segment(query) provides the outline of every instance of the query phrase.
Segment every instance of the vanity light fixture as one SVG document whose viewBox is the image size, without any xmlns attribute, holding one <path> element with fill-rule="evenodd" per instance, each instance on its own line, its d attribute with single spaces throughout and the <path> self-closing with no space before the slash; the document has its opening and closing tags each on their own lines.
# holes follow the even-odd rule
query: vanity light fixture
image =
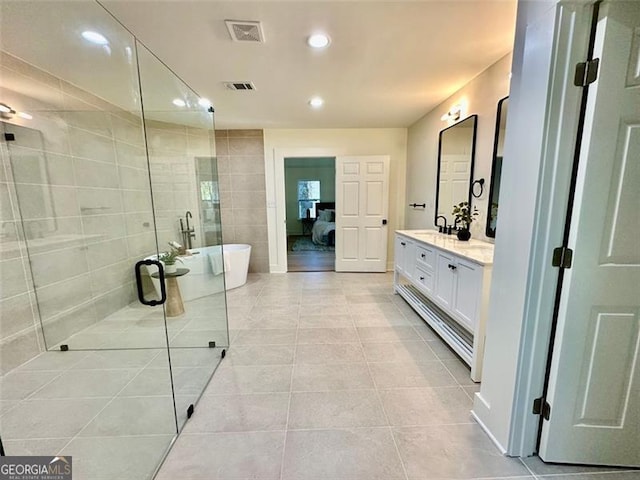
<svg viewBox="0 0 640 480">
<path fill-rule="evenodd" d="M 321 33 L 317 33 L 310 36 L 307 40 L 308 45 L 314 48 L 318 49 L 327 47 L 329 45 L 330 41 L 329 37 L 325 34 Z"/>
<path fill-rule="evenodd" d="M 184 107 L 186 106 L 186 102 L 183 100 L 179 98 L 175 98 L 172 102 L 175 106 L 180 107 Z"/>
<path fill-rule="evenodd" d="M 3 103 L 0 103 L 0 113 L 11 113 L 14 111 L 9 106 Z"/>
<path fill-rule="evenodd" d="M 80 34 L 86 40 L 97 45 L 104 46 L 108 45 L 110 43 L 105 36 L 97 32 L 93 31 L 85 31 Z"/>
<path fill-rule="evenodd" d="M 448 112 L 444 114 L 441 118 L 442 121 L 456 121 L 460 119 L 462 109 L 461 105 L 457 104 L 453 106 L 452 106 Z"/>
<path fill-rule="evenodd" d="M 17 116 L 27 120 L 32 120 L 33 118 L 33 116 L 32 115 L 25 112 L 17 112 Z"/>
<path fill-rule="evenodd" d="M 312 107 L 317 109 L 318 108 L 322 107 L 324 103 L 324 100 L 320 97 L 314 97 L 309 100 L 309 105 Z"/>
</svg>

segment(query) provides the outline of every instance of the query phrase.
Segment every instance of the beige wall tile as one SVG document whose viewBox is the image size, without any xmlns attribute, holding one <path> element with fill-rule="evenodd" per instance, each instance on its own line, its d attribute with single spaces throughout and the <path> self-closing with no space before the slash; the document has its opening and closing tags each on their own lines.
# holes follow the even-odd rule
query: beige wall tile
<svg viewBox="0 0 640 480">
<path fill-rule="evenodd" d="M 10 297 L 28 292 L 33 287 L 28 283 L 25 268 L 29 266 L 24 264 L 22 258 L 13 258 L 15 259 L 5 260 L 0 262 L 0 299 L 4 299 Z"/>
<path fill-rule="evenodd" d="M 232 193 L 232 201 L 234 209 L 254 209 L 261 212 L 264 217 L 266 223 L 266 194 L 264 190 L 260 191 L 241 190 L 243 191 L 234 190 Z M 233 179 L 232 184 L 233 186 Z"/>
<path fill-rule="evenodd" d="M 118 141 L 116 141 L 115 144 L 117 160 L 118 165 L 120 165 L 142 169 L 146 172 L 148 168 L 148 162 L 145 147 L 132 145 Z"/>
<path fill-rule="evenodd" d="M 38 288 L 38 305 L 41 316 L 43 320 L 48 320 L 70 309 L 75 305 L 79 305 L 90 301 L 92 297 L 90 277 L 88 273 L 83 275 L 59 282 L 55 284 L 44 287 Z"/>
<path fill-rule="evenodd" d="M 95 270 L 127 259 L 130 253 L 127 249 L 131 244 L 128 239 L 137 238 L 137 237 L 128 237 L 127 240 L 121 238 L 93 244 L 89 245 L 87 251 L 88 265 L 90 270 Z"/>
<path fill-rule="evenodd" d="M 116 159 L 115 148 L 114 142 L 112 138 L 97 135 L 90 132 L 73 127 L 68 127 L 69 140 L 72 155 L 98 161 L 115 163 Z"/>
<path fill-rule="evenodd" d="M 266 211 L 263 205 L 262 207 L 258 208 L 244 209 L 233 209 L 234 223 L 236 225 L 266 225 Z"/>
<path fill-rule="evenodd" d="M 120 213 L 123 209 L 122 202 L 123 202 L 122 195 L 119 189 L 78 188 L 77 189 L 78 204 L 81 215 L 96 215 Z"/>
<path fill-rule="evenodd" d="M 229 137 L 257 137 L 262 138 L 264 132 L 260 129 L 235 129 L 231 130 L 226 131 Z"/>
<path fill-rule="evenodd" d="M 0 301 L 0 338 L 4 339 L 21 331 L 27 329 L 34 327 L 37 323 L 34 319 L 31 303 L 34 299 L 33 295 L 29 293 L 25 293 Z"/>
<path fill-rule="evenodd" d="M 2 343 L 0 346 L 0 372 L 4 374 L 26 362 L 40 353 L 40 346 L 38 342 L 38 332 L 34 329 L 31 331 Z"/>
<path fill-rule="evenodd" d="M 261 198 L 261 197 L 266 199 L 266 194 L 264 194 L 265 188 L 265 174 L 241 174 L 239 175 L 230 175 L 231 179 L 232 189 L 235 192 L 252 192 L 257 194 L 256 197 Z"/>
<path fill-rule="evenodd" d="M 81 158 L 76 158 L 73 160 L 76 183 L 77 186 L 109 188 L 118 188 L 119 184 L 118 169 L 115 163 L 108 163 L 93 161 Z"/>
<path fill-rule="evenodd" d="M 31 269 L 36 289 L 40 289 L 47 285 L 59 282 L 88 272 L 89 267 L 87 262 L 87 258 L 85 247 L 75 247 L 66 249 L 37 254 L 32 254 L 30 257 Z"/>
<path fill-rule="evenodd" d="M 229 143 L 229 155 L 264 155 L 264 146 L 262 136 L 258 137 L 229 137 L 228 141 Z"/>
<path fill-rule="evenodd" d="M 229 164 L 229 173 L 234 174 L 264 174 L 265 170 L 264 161 L 264 155 L 254 155 L 252 156 L 233 156 Z"/>
</svg>

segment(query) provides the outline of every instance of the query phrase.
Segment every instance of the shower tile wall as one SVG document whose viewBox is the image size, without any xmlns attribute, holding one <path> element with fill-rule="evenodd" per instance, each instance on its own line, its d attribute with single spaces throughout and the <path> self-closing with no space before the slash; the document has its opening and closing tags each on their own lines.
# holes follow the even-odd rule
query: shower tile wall
<svg viewBox="0 0 640 480">
<path fill-rule="evenodd" d="M 205 240 L 201 227 L 199 199 L 199 187 L 196 183 L 195 158 L 200 156 L 210 158 L 214 143 L 208 130 L 194 128 L 157 121 L 146 121 L 147 139 L 149 147 L 151 175 L 158 233 L 158 243 L 161 250 L 166 249 L 169 241 L 183 243 L 179 222 L 181 218 L 185 221 L 185 212 L 190 211 L 194 217 L 189 224 L 194 227 L 196 236 L 192 244 L 195 247 L 218 243 Z"/>
<path fill-rule="evenodd" d="M 223 243 L 244 243 L 252 245 L 250 272 L 269 272 L 267 220 L 263 130 L 215 130 L 216 140 L 223 235 Z"/>
<path fill-rule="evenodd" d="M 2 143 L 2 171 L 0 175 L 1 234 L 0 243 L 0 371 L 4 373 L 27 361 L 44 349 L 31 271 L 37 280 L 37 295 L 49 347 L 134 300 L 133 263 L 149 253 L 148 246 L 154 234 L 141 119 L 78 88 L 4 53 L 0 53 L 0 101 L 8 104 L 17 103 L 34 115 L 32 120 L 11 119 L 10 123 L 19 124 L 30 129 L 9 145 Z M 9 160 L 9 147 L 15 170 L 12 174 Z M 26 246 L 30 249 L 31 266 L 27 257 Z"/>
</svg>

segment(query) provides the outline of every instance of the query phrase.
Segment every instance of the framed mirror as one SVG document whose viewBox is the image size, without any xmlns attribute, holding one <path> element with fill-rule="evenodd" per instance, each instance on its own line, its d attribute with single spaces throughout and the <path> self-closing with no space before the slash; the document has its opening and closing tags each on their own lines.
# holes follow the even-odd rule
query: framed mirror
<svg viewBox="0 0 640 480">
<path fill-rule="evenodd" d="M 506 126 L 506 121 L 508 110 L 508 96 L 498 101 L 496 120 L 493 155 L 490 186 L 486 228 L 486 236 L 495 238 L 499 204 L 501 174 Z"/>
<path fill-rule="evenodd" d="M 477 120 L 477 115 L 471 115 L 463 120 L 441 131 L 439 137 L 437 181 L 436 185 L 435 226 L 444 225 L 443 216 L 447 225 L 454 225 L 454 219 L 452 212 L 454 205 L 465 201 L 471 203 L 471 185 L 474 166 Z"/>
</svg>

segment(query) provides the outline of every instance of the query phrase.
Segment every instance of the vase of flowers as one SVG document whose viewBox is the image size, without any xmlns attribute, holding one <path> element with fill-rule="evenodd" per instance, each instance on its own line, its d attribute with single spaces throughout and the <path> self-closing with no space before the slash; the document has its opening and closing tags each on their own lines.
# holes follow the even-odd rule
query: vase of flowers
<svg viewBox="0 0 640 480">
<path fill-rule="evenodd" d="M 163 252 L 158 258 L 164 265 L 164 269 L 165 273 L 170 274 L 177 272 L 177 267 L 176 262 L 178 261 L 183 262 L 179 257 L 180 251 L 170 244 L 171 249 L 167 252 Z"/>
<path fill-rule="evenodd" d="M 455 224 L 461 226 L 457 233 L 458 240 L 467 241 L 471 238 L 470 227 L 471 223 L 475 220 L 479 213 L 475 206 L 471 207 L 468 202 L 461 202 L 458 204 L 453 206 L 453 211 L 452 213 L 455 218 Z"/>
</svg>

